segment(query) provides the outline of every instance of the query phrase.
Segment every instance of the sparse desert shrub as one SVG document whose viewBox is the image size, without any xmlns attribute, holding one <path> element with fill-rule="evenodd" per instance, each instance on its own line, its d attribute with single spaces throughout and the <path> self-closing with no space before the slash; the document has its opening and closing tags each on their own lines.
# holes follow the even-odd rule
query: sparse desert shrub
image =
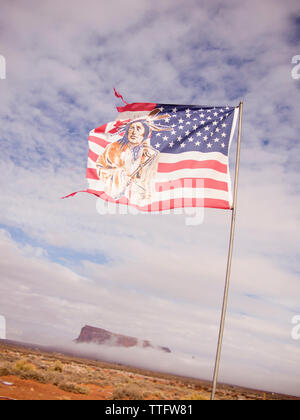
<svg viewBox="0 0 300 420">
<path fill-rule="evenodd" d="M 195 392 L 191 394 L 190 394 L 185 398 L 183 399 L 192 400 L 207 400 L 208 398 L 203 395 L 200 394 Z"/>
<path fill-rule="evenodd" d="M 17 371 L 25 371 L 23 372 L 35 371 L 36 369 L 35 365 L 32 365 L 34 364 L 28 362 L 27 359 L 20 359 L 15 363 L 14 368 Z"/>
<path fill-rule="evenodd" d="M 103 386 L 103 387 L 112 385 L 111 381 L 109 380 L 102 380 L 101 382 L 101 386 Z"/>
<path fill-rule="evenodd" d="M 80 386 L 76 384 L 70 383 L 61 383 L 58 387 L 63 390 L 67 392 L 69 392 L 79 394 L 83 394 L 88 395 L 89 393 L 89 389 L 86 387 Z"/>
<path fill-rule="evenodd" d="M 3 376 L 8 376 L 12 374 L 12 369 L 9 367 L 0 367 L 0 377 Z"/>
<path fill-rule="evenodd" d="M 39 382 L 43 384 L 46 384 L 47 382 L 45 375 L 36 371 L 32 370 L 33 371 L 28 371 L 24 370 L 26 371 L 20 371 L 19 375 L 18 376 L 22 379 L 33 380 Z"/>
<path fill-rule="evenodd" d="M 65 376 L 57 372 L 47 372 L 45 375 L 46 383 L 50 383 L 56 386 L 57 386 L 65 381 Z"/>
<path fill-rule="evenodd" d="M 160 392 L 154 392 L 153 396 L 154 394 L 154 398 L 155 397 L 160 400 L 161 400 L 165 399 L 162 393 Z"/>
<path fill-rule="evenodd" d="M 51 366 L 50 370 L 57 372 L 58 372 L 62 373 L 63 371 L 63 365 L 61 361 L 57 360 L 57 362 L 56 360 L 53 366 Z"/>
<path fill-rule="evenodd" d="M 143 400 L 144 398 L 143 392 L 142 392 L 138 386 L 134 385 L 131 385 L 127 386 L 117 386 L 114 390 L 112 396 L 112 400 L 121 400 L 125 399 L 136 400 Z"/>
</svg>

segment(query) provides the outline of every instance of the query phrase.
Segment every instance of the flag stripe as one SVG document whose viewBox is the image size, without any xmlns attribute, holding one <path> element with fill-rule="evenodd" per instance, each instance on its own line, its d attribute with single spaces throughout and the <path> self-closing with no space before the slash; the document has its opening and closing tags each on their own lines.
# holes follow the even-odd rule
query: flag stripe
<svg viewBox="0 0 300 420">
<path fill-rule="evenodd" d="M 162 182 L 156 182 L 155 187 L 156 191 L 160 191 L 175 188 L 180 188 L 185 185 L 190 185 L 190 183 L 193 188 L 197 188 L 202 181 L 204 188 L 216 189 L 228 192 L 228 185 L 226 182 L 218 181 L 214 179 L 206 178 L 178 178 L 178 179 Z M 87 168 L 86 175 L 87 179 L 95 180 L 99 180 L 96 169 L 91 168 Z"/>
<path fill-rule="evenodd" d="M 149 212 L 165 210 L 170 210 L 178 208 L 189 207 L 206 207 L 224 209 L 229 209 L 229 202 L 226 200 L 211 198 L 206 198 L 202 199 L 196 198 L 187 198 L 183 199 L 179 198 L 168 201 L 157 201 L 150 205 L 142 207 L 135 205 L 130 203 L 130 205 L 142 211 Z M 94 190 L 89 188 L 86 192 L 93 194 L 108 202 L 119 204 L 129 205 L 128 199 L 126 197 L 122 197 L 122 199 L 116 201 L 107 195 L 102 191 Z"/>
<path fill-rule="evenodd" d="M 160 154 L 159 161 L 162 163 L 173 163 L 178 162 L 184 160 L 195 160 L 199 161 L 208 160 L 214 160 L 218 161 L 223 164 L 228 165 L 228 157 L 220 153 L 216 152 L 212 152 L 204 153 L 195 151 L 197 152 L 183 152 L 179 154 L 163 153 Z M 99 155 L 102 154 L 105 148 L 110 143 L 102 137 L 101 142 L 103 143 L 104 147 L 97 143 L 92 140 L 89 146 L 91 150 Z M 100 140 L 97 137 L 96 140 Z"/>
<path fill-rule="evenodd" d="M 182 186 L 180 188 L 178 184 L 178 188 L 173 188 L 163 189 L 163 187 L 156 186 L 156 201 L 163 201 L 175 199 L 182 197 L 185 198 L 214 198 L 221 199 L 225 201 L 228 197 L 227 191 L 207 188 L 203 188 L 202 185 L 198 189 L 191 186 L 186 186 L 188 187 Z M 99 183 L 94 180 L 89 180 L 89 188 L 95 190 L 99 189 Z"/>
<path fill-rule="evenodd" d="M 117 107 L 118 112 L 121 113 L 126 112 L 145 111 L 151 111 L 156 107 L 156 103 L 131 103 L 133 104 L 128 104 L 124 106 L 120 107 Z"/>
<path fill-rule="evenodd" d="M 228 174 L 227 174 L 213 170 L 215 169 L 201 168 L 195 169 L 184 169 L 172 172 L 166 173 L 162 173 L 158 172 L 156 178 L 156 182 L 164 182 L 168 180 L 172 180 L 171 181 L 182 178 L 208 178 L 223 182 L 228 183 Z M 88 161 L 88 169 L 92 169 L 96 170 L 96 166 L 95 162 L 90 159 Z"/>
<path fill-rule="evenodd" d="M 210 160 L 200 162 L 195 160 L 185 160 L 180 162 L 172 163 L 159 163 L 158 166 L 158 172 L 165 173 L 167 173 L 179 170 L 186 169 L 195 169 L 206 168 L 215 170 L 219 172 L 226 173 L 227 173 L 227 166 L 220 163 L 221 162 Z"/>
<path fill-rule="evenodd" d="M 207 160 L 203 161 L 193 160 L 179 160 L 181 161 L 171 163 L 167 163 L 159 162 L 158 167 L 158 172 L 167 173 L 179 170 L 186 169 L 197 169 L 204 168 L 213 169 L 219 172 L 227 173 L 227 165 L 223 164 L 218 161 L 214 160 Z M 95 153 L 90 149 L 88 156 L 92 161 L 96 162 L 100 154 Z"/>
</svg>

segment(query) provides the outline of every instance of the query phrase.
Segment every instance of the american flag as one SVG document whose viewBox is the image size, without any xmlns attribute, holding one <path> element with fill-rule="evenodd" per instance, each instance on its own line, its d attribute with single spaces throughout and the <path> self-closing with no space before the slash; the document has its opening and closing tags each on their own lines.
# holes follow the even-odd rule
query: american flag
<svg viewBox="0 0 300 420">
<path fill-rule="evenodd" d="M 133 205 L 141 211 L 153 212 L 186 207 L 205 207 L 225 209 L 230 209 L 232 205 L 231 185 L 228 162 L 230 146 L 233 137 L 238 114 L 238 107 L 219 106 L 172 105 L 166 104 L 144 103 L 133 103 L 121 107 L 117 107 L 118 113 L 116 120 L 103 125 L 91 131 L 89 135 L 89 149 L 87 173 L 88 187 L 86 191 L 108 201 L 126 205 Z M 163 130 L 150 130 L 148 141 L 152 149 L 159 152 L 157 171 L 155 179 L 155 193 L 150 204 L 139 206 L 130 202 L 130 198 L 124 196 L 118 199 L 114 199 L 107 194 L 98 175 L 96 162 L 108 145 L 121 139 L 123 134 L 120 129 L 124 122 L 138 121 L 148 117 L 155 110 L 161 117 L 160 123 Z M 203 187 L 199 194 L 199 186 Z"/>
</svg>

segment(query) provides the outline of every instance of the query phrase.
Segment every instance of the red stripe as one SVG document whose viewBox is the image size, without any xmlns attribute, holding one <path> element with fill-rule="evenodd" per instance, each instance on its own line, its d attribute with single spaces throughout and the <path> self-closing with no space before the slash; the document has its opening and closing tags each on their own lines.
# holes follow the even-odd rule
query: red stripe
<svg viewBox="0 0 300 420">
<path fill-rule="evenodd" d="M 89 136 L 88 139 L 88 141 L 95 143 L 104 148 L 109 144 L 111 143 L 107 141 L 101 138 L 100 138 L 93 136 Z"/>
<path fill-rule="evenodd" d="M 163 201 L 159 201 L 150 205 L 142 207 L 135 205 L 129 204 L 131 206 L 136 208 L 141 211 L 150 212 L 166 210 L 171 210 L 177 208 L 182 208 L 186 207 L 191 208 L 201 207 L 207 208 L 211 208 L 230 209 L 229 202 L 225 200 L 215 199 L 210 198 L 200 199 L 193 198 L 189 199 L 185 198 L 186 199 L 177 198 L 179 199 L 175 199 Z M 128 205 L 128 199 L 126 197 L 122 197 L 122 199 L 116 201 L 102 191 L 98 191 L 90 189 L 89 188 L 86 192 L 93 194 L 97 196 L 105 201 L 120 204 Z M 76 193 L 71 194 L 75 195 Z"/>
<path fill-rule="evenodd" d="M 90 150 L 89 151 L 88 157 L 93 161 L 96 162 L 99 156 L 99 155 Z"/>
<path fill-rule="evenodd" d="M 94 130 L 95 133 L 105 133 L 106 131 L 107 124 L 105 124 L 95 129 Z"/>
<path fill-rule="evenodd" d="M 156 104 L 154 103 L 131 103 L 133 104 L 129 104 L 122 107 L 117 107 L 118 112 L 135 111 L 152 111 L 156 106 Z"/>
<path fill-rule="evenodd" d="M 157 191 L 165 191 L 177 188 L 187 187 L 188 188 L 198 188 L 198 181 L 203 182 L 203 187 L 207 189 L 213 189 L 220 190 L 228 192 L 228 185 L 226 182 L 218 181 L 213 179 L 207 178 L 179 178 L 181 179 L 162 182 L 156 182 L 155 186 Z M 96 169 L 92 168 L 87 168 L 86 174 L 86 178 L 91 179 L 99 179 L 97 175 Z"/>
<path fill-rule="evenodd" d="M 194 160 L 184 160 L 174 163 L 159 163 L 158 166 L 158 172 L 163 173 L 172 172 L 177 170 L 186 169 L 195 169 L 204 168 L 213 169 L 219 172 L 226 173 L 227 173 L 227 165 L 225 164 L 220 163 L 219 161 L 213 160 L 198 161 Z"/>
<path fill-rule="evenodd" d="M 89 179 L 94 179 L 98 180 L 99 178 L 97 174 L 97 171 L 96 170 L 91 168 L 87 168 L 86 173 L 86 178 Z"/>
<path fill-rule="evenodd" d="M 181 178 L 177 180 L 173 180 L 165 182 L 157 182 L 155 185 L 156 191 L 165 191 L 178 188 L 195 188 L 214 189 L 228 192 L 228 186 L 227 182 L 217 181 L 213 179 L 205 178 Z"/>
<path fill-rule="evenodd" d="M 158 163 L 158 173 L 167 173 L 183 169 L 198 169 L 203 168 L 215 170 L 222 173 L 227 173 L 227 165 L 221 163 L 217 161 L 213 160 L 201 161 L 186 160 L 173 163 Z M 90 151 L 89 156 L 95 163 L 99 156 L 95 153 Z"/>
</svg>

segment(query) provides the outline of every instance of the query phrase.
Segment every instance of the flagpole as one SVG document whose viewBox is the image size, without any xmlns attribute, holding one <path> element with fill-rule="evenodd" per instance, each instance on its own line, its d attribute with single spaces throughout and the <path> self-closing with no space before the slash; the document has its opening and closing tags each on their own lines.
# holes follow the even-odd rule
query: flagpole
<svg viewBox="0 0 300 420">
<path fill-rule="evenodd" d="M 232 256 L 234 236 L 235 228 L 236 210 L 237 196 L 238 184 L 239 168 L 240 154 L 241 136 L 242 122 L 243 102 L 240 102 L 239 107 L 239 113 L 238 136 L 236 159 L 235 172 L 234 189 L 232 211 L 230 238 L 227 265 L 225 285 L 221 318 L 219 332 L 218 343 L 215 363 L 213 380 L 213 384 L 211 396 L 211 400 L 214 400 L 215 398 L 216 389 L 218 376 L 220 361 L 222 344 L 224 331 L 229 289 L 229 285 L 231 269 Z"/>
</svg>

